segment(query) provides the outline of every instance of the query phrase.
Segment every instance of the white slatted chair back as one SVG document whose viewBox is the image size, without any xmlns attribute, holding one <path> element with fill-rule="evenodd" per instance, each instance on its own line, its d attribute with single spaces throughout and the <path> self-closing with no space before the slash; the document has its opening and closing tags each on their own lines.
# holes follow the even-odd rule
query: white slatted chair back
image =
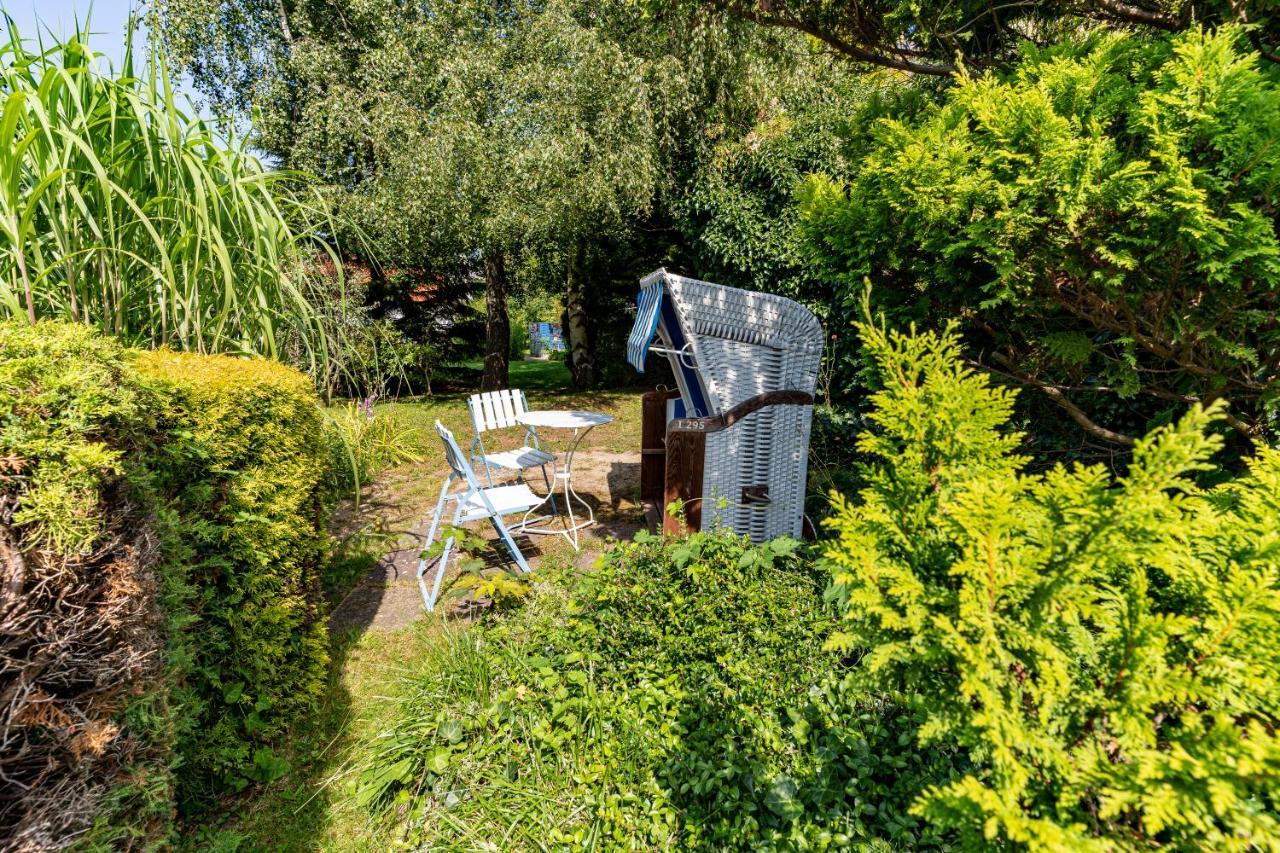
<svg viewBox="0 0 1280 853">
<path fill-rule="evenodd" d="M 527 412 L 527 402 L 524 392 L 518 388 L 473 394 L 468 399 L 468 406 L 477 435 L 489 430 L 500 429 L 520 425 L 518 418 Z"/>
<path fill-rule="evenodd" d="M 446 458 L 453 473 L 453 478 L 462 480 L 472 489 L 478 491 L 483 489 L 466 456 L 461 450 L 453 434 L 437 419 L 436 428 L 444 444 Z"/>
</svg>

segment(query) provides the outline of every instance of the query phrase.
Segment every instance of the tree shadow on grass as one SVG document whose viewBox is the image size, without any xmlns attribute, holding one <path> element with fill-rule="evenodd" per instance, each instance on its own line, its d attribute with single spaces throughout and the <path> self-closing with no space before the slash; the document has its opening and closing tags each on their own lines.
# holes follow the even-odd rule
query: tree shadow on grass
<svg viewBox="0 0 1280 853">
<path fill-rule="evenodd" d="M 396 569 L 388 560 L 387 546 L 403 536 L 389 529 L 388 519 L 395 505 L 385 490 L 371 486 L 364 489 L 361 503 L 345 500 L 330 519 L 335 548 L 322 573 L 330 639 L 328 668 L 324 685 L 313 712 L 293 721 L 287 740 L 274 746 L 275 755 L 287 761 L 287 769 L 278 779 L 226 799 L 215 813 L 204 818 L 200 825 L 188 826 L 179 847 L 190 850 L 314 850 L 329 846 L 325 842 L 337 805 L 344 796 L 345 776 L 353 742 L 354 701 L 347 684 L 348 663 L 381 608 L 388 589 L 383 577 Z"/>
</svg>

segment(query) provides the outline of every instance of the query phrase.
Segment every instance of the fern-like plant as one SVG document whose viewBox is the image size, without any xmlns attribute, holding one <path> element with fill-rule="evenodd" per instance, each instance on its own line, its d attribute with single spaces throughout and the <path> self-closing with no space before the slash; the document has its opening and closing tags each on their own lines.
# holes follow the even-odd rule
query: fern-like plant
<svg viewBox="0 0 1280 853">
<path fill-rule="evenodd" d="M 1038 849 L 1140 849 L 1168 843 L 1178 849 L 1274 849 L 1279 845 L 1280 744 L 1276 730 L 1280 685 L 1280 449 L 1260 449 L 1247 475 L 1226 486 L 1204 490 L 1195 481 L 1221 442 L 1211 429 L 1222 415 L 1216 406 L 1192 408 L 1181 420 L 1138 440 L 1128 474 L 1116 481 L 1099 466 L 1058 467 L 1038 476 L 1023 472 L 1016 433 L 1005 429 L 1014 394 L 962 365 L 954 333 L 901 335 L 867 324 L 860 333 L 884 384 L 858 448 L 872 459 L 857 500 L 839 500 L 828 554 L 844 619 L 828 646 L 857 658 L 847 686 L 892 697 L 923 715 L 919 744 L 948 744 L 968 751 L 973 770 L 923 790 L 914 810 L 970 847 L 1010 844 Z"/>
</svg>

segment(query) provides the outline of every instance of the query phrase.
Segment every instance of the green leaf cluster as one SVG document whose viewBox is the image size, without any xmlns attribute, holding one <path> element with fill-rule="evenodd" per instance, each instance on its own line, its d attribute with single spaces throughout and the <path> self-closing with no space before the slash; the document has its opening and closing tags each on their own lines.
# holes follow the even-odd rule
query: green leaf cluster
<svg viewBox="0 0 1280 853">
<path fill-rule="evenodd" d="M 44 321 L 24 327 L 12 322 L 0 324 L 0 408 L 5 413 L 0 440 L 0 456 L 5 457 L 5 492 L 19 499 L 12 521 L 27 531 L 24 537 L 29 545 L 63 553 L 88 554 L 98 545 L 102 529 L 102 492 L 124 473 L 124 456 L 143 439 L 144 411 L 155 401 L 128 371 L 118 345 L 85 327 L 67 327 Z"/>
<path fill-rule="evenodd" d="M 681 541 L 642 534 L 608 552 L 590 574 L 542 580 L 522 608 L 449 634 L 432 647 L 440 651 L 397 689 L 402 705 L 395 724 L 370 744 L 378 759 L 363 770 L 358 796 L 387 813 L 407 815 L 408 837 L 427 847 L 468 846 L 483 838 L 504 837 L 512 847 L 644 847 L 692 849 L 844 849 L 877 836 L 911 845 L 927 838 L 927 828 L 906 810 L 925 778 L 947 777 L 950 756 L 945 748 L 904 754 L 900 745 L 916 723 L 908 711 L 881 703 L 851 703 L 831 678 L 821 645 L 832 620 L 822 597 L 826 573 L 798 543 L 785 539 L 756 547 L 724 534 L 697 534 Z"/>
<path fill-rule="evenodd" d="M 838 499 L 827 555 L 835 575 L 831 594 L 844 616 L 826 645 L 855 659 L 845 689 L 884 696 L 923 717 L 911 749 L 944 744 L 963 751 L 972 768 L 924 787 L 912 811 L 969 847 L 1012 844 L 1037 849 L 1268 849 L 1280 844 L 1280 740 L 1276 736 L 1280 626 L 1280 450 L 1260 448 L 1246 475 L 1211 490 L 1195 483 L 1222 439 L 1205 431 L 1221 414 L 1219 407 L 1201 408 L 1137 441 L 1128 473 L 1115 480 L 1100 466 L 1060 466 L 1032 476 L 1016 452 L 1021 436 L 1005 429 L 1013 394 L 962 365 L 955 333 L 902 336 L 865 324 L 861 336 L 883 382 L 859 448 L 870 457 L 863 490 L 852 500 Z"/>
<path fill-rule="evenodd" d="M 1048 385 L 1121 432 L 1144 432 L 1144 420 L 1122 419 L 1104 404 L 1140 396 L 1149 404 L 1129 407 L 1156 423 L 1156 408 L 1230 400 L 1229 424 L 1249 436 L 1264 431 L 1275 398 L 1280 334 L 1274 309 L 1280 274 L 1280 89 L 1274 68 L 1260 61 L 1236 28 L 1194 29 L 1165 39 L 1094 31 L 1051 48 L 1026 48 L 1019 63 L 1006 74 L 962 74 L 937 105 L 912 116 L 873 119 L 867 144 L 849 182 L 814 176 L 800 193 L 801 219 L 813 261 L 842 284 L 845 315 L 855 313 L 865 278 L 875 283 L 877 300 L 896 319 L 960 318 L 971 351 L 1015 382 L 1034 387 Z"/>
<path fill-rule="evenodd" d="M 737 17 L 770 27 L 802 32 L 824 47 L 851 61 L 929 77 L 947 77 L 965 66 L 982 69 L 1001 68 L 1016 62 L 1019 49 L 1027 43 L 1049 44 L 1089 27 L 1106 26 L 1147 36 L 1154 33 L 1182 31 L 1198 25 L 1239 24 L 1247 31 L 1249 47 L 1270 62 L 1279 63 L 1280 22 L 1276 0 L 1161 0 L 1157 2 L 1117 3 L 1106 0 L 1028 0 L 1014 4 L 986 4 L 972 0 L 959 2 L 927 0 L 905 3 L 863 0 L 648 0 L 644 4 L 655 11 L 694 6 L 726 9 Z"/>
<path fill-rule="evenodd" d="M 675 223 L 689 243 L 699 276 L 715 282 L 785 295 L 803 302 L 825 319 L 831 287 L 808 257 L 794 194 L 810 173 L 842 175 L 850 172 L 843 155 L 854 121 L 850 116 L 850 105 L 873 99 L 879 91 L 892 85 L 884 78 L 853 74 L 845 64 L 795 51 L 792 74 L 775 73 L 768 100 L 760 106 L 756 122 L 700 152 L 689 182 L 673 187 Z"/>
</svg>

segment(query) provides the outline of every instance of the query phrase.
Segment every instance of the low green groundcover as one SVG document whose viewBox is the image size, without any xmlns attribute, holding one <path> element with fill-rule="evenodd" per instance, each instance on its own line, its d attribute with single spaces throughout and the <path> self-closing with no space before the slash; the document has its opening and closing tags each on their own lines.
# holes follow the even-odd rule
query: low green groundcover
<svg viewBox="0 0 1280 853">
<path fill-rule="evenodd" d="M 900 746 L 914 726 L 909 716 L 884 703 L 848 703 L 822 646 L 835 614 L 823 601 L 826 572 L 791 539 L 753 548 L 728 534 L 701 534 L 675 541 L 643 534 L 615 548 L 586 576 L 565 575 L 540 583 L 522 609 L 446 636 L 421 672 L 400 685 L 404 706 L 395 726 L 373 744 L 378 759 L 362 774 L 361 797 L 410 818 L 409 836 L 428 848 L 465 847 L 501 836 L 513 847 L 566 846 L 722 849 L 808 847 L 839 849 L 876 834 L 910 845 L 928 837 L 926 828 L 906 811 L 923 779 L 946 778 L 952 758 L 944 748 L 905 754 Z"/>
</svg>

